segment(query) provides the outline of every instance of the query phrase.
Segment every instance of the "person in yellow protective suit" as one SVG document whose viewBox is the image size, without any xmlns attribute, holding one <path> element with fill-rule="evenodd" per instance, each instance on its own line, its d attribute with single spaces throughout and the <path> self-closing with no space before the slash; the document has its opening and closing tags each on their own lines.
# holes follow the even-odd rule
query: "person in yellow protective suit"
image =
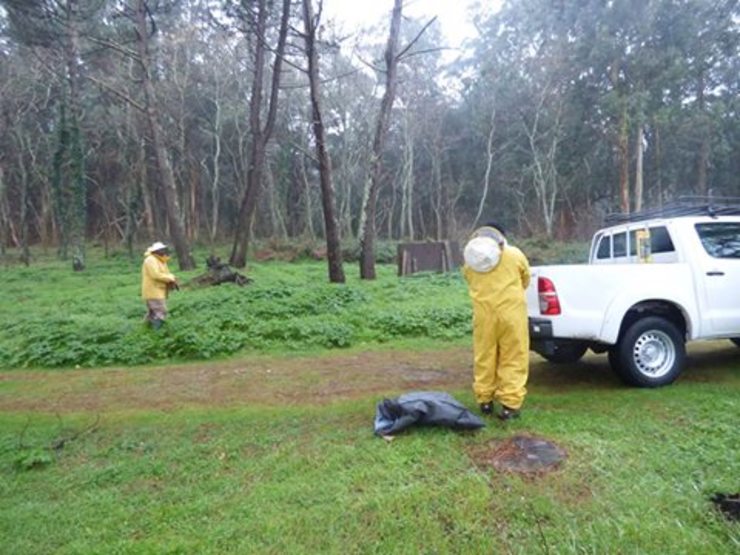
<svg viewBox="0 0 740 555">
<path fill-rule="evenodd" d="M 530 280 L 529 261 L 519 249 L 507 244 L 501 227 L 492 223 L 478 229 L 466 247 L 463 273 L 468 285 L 473 307 L 474 389 L 476 400 L 484 414 L 492 414 L 494 401 L 501 404 L 502 408 L 498 415 L 503 421 L 516 418 L 524 401 L 529 370 L 529 335 L 525 292 Z"/>
<path fill-rule="evenodd" d="M 155 242 L 145 252 L 145 257 L 142 266 L 142 281 L 141 294 L 147 306 L 147 312 L 145 319 L 155 331 L 160 328 L 167 314 L 166 300 L 171 289 L 179 289 L 176 278 L 169 270 L 167 264 L 169 258 L 169 248 L 161 242 Z"/>
</svg>

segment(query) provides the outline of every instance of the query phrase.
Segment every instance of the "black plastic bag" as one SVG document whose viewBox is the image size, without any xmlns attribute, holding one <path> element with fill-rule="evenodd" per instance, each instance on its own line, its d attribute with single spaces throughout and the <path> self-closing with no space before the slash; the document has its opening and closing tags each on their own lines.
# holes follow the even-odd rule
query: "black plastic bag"
<svg viewBox="0 0 740 555">
<path fill-rule="evenodd" d="M 401 396 L 396 399 L 384 399 L 377 404 L 374 428 L 376 434 L 380 436 L 391 435 L 403 430 L 412 425 L 429 425 L 442 426 L 464 430 L 477 429 L 485 426 L 483 421 L 446 392 L 412 392 Z"/>
</svg>

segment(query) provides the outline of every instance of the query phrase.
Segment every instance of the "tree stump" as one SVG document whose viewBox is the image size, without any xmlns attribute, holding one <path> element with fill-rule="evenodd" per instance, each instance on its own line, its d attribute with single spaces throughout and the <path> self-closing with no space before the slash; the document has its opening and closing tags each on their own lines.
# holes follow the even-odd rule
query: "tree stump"
<svg viewBox="0 0 740 555">
<path fill-rule="evenodd" d="M 234 270 L 226 263 L 221 262 L 220 258 L 212 255 L 206 259 L 207 272 L 192 279 L 190 284 L 197 287 L 214 286 L 229 282 L 242 286 L 252 283 L 253 280 Z"/>
</svg>

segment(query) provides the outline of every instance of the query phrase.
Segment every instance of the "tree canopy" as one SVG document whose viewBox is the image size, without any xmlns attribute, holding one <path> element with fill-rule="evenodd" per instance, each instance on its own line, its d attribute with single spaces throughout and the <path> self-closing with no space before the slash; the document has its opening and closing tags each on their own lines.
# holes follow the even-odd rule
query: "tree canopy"
<svg viewBox="0 0 740 555">
<path fill-rule="evenodd" d="M 309 59 L 303 30 L 305 2 L 250 0 L 0 0 L 0 255 L 15 247 L 28 256 L 29 244 L 53 245 L 84 264 L 84 244 L 91 241 L 129 246 L 158 237 L 174 241 L 182 262 L 193 243 L 230 244 L 242 264 L 249 238 L 325 238 L 324 223 L 337 220 L 331 243 L 359 241 L 367 226 L 363 219 L 367 183 L 373 183 L 372 238 L 392 240 L 461 238 L 480 220 L 493 217 L 521 234 L 574 238 L 588 236 L 608 212 L 659 205 L 681 194 L 740 196 L 740 10 L 737 0 L 507 1 L 497 13 L 480 14 L 464 54 L 450 62 L 438 22 L 402 17 L 392 65 L 386 62 L 391 11 L 376 33 L 354 47 L 323 14 L 321 0 L 309 2 L 316 28 Z M 331 165 L 316 155 L 315 108 L 321 102 L 322 142 Z M 321 166 L 331 171 L 331 204 L 321 203 L 328 190 Z M 378 114 L 385 109 L 382 141 L 377 142 Z M 309 60 L 318 79 L 314 87 L 309 87 Z"/>
</svg>

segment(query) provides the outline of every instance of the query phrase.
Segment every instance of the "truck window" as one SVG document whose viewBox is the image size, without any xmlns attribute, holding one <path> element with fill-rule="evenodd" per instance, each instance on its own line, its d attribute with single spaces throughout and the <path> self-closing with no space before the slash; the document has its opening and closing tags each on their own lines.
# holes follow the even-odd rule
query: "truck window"
<svg viewBox="0 0 740 555">
<path fill-rule="evenodd" d="M 673 252 L 675 251 L 675 249 L 670 236 L 666 227 L 662 226 L 658 227 L 652 227 L 649 229 L 650 233 L 651 253 L 656 254 L 660 253 Z"/>
<path fill-rule="evenodd" d="M 613 258 L 623 257 L 627 257 L 627 236 L 626 232 L 624 232 L 613 235 Z"/>
<path fill-rule="evenodd" d="M 597 250 L 596 259 L 609 259 L 611 255 L 611 236 L 605 235 L 601 237 Z"/>
<path fill-rule="evenodd" d="M 704 248 L 709 255 L 716 258 L 733 258 L 740 259 L 740 223 L 732 222 L 724 222 L 722 223 L 712 223 L 696 224 L 695 227 Z"/>
</svg>

